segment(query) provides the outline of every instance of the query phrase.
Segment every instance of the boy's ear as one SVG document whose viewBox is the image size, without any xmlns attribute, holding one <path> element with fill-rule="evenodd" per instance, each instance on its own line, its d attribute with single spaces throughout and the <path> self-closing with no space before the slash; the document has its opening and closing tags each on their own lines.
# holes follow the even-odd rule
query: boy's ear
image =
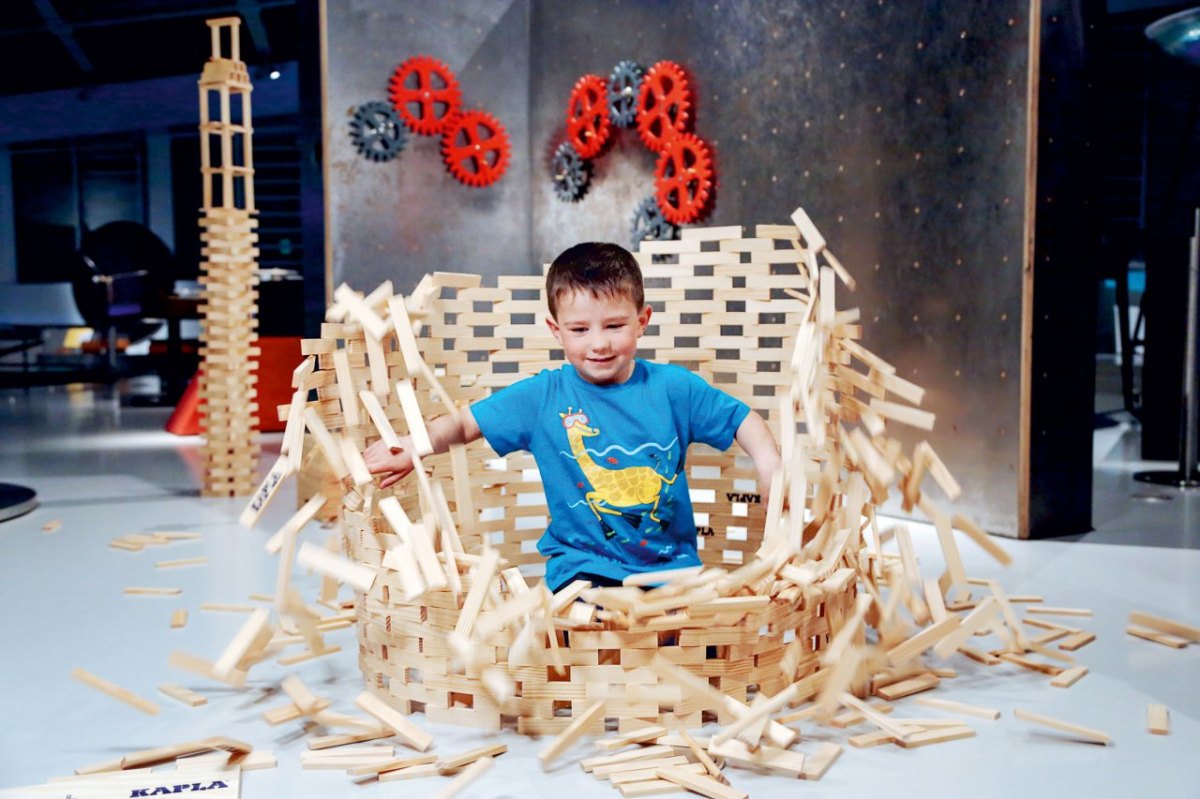
<svg viewBox="0 0 1200 799">
<path fill-rule="evenodd" d="M 638 315 L 639 329 L 639 338 L 645 331 L 652 315 L 652 310 L 651 306 L 647 304 L 641 310 Z"/>
<path fill-rule="evenodd" d="M 547 315 L 545 321 L 550 331 L 556 340 L 561 344 L 562 342 L 560 328 L 553 316 Z"/>
</svg>

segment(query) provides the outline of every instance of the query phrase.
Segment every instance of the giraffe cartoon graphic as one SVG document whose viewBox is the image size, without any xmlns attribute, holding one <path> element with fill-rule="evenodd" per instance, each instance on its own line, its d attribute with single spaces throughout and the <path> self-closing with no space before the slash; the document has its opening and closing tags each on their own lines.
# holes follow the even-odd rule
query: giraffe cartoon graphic
<svg viewBox="0 0 1200 799">
<path fill-rule="evenodd" d="M 584 445 L 584 438 L 598 436 L 600 429 L 589 426 L 589 420 L 581 407 L 577 412 L 568 407 L 568 412 L 559 414 L 569 442 L 571 452 L 592 488 L 585 495 L 585 500 L 599 522 L 607 538 L 615 537 L 615 533 L 602 514 L 621 516 L 636 528 L 640 526 L 643 515 L 619 510 L 636 506 L 651 505 L 648 517 L 661 525 L 662 520 L 656 515 L 664 486 L 673 485 L 678 478 L 678 473 L 669 478 L 649 466 L 637 466 L 618 468 L 607 468 L 597 464 Z"/>
</svg>

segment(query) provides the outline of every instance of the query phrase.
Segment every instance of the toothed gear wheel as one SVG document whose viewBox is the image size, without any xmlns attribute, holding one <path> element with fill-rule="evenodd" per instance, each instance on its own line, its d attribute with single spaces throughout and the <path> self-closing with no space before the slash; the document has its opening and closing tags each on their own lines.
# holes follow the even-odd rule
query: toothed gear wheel
<svg viewBox="0 0 1200 799">
<path fill-rule="evenodd" d="M 608 100 L 610 121 L 619 128 L 631 128 L 636 123 L 640 88 L 645 71 L 642 66 L 632 60 L 622 60 L 615 66 L 608 80 Z"/>
<path fill-rule="evenodd" d="M 575 202 L 582 198 L 586 192 L 591 178 L 591 162 L 581 158 L 571 142 L 563 142 L 557 149 L 553 157 L 552 168 L 555 195 L 561 200 L 567 202 Z"/>
<path fill-rule="evenodd" d="M 404 126 L 392 106 L 388 102 L 367 102 L 358 108 L 350 121 L 350 137 L 359 153 L 372 161 L 381 162 L 393 160 L 404 148 L 408 139 Z"/>
<path fill-rule="evenodd" d="M 506 171 L 510 159 L 511 149 L 510 140 L 502 124 L 493 116 L 483 111 L 471 110 L 459 114 L 447 124 L 441 143 L 443 158 L 451 174 L 462 183 L 475 187 L 485 187 L 497 181 Z"/>
<path fill-rule="evenodd" d="M 425 55 L 419 55 L 408 59 L 395 69 L 389 83 L 389 96 L 394 107 L 406 124 L 413 132 L 424 135 L 439 135 L 444 132 L 446 124 L 460 111 L 462 104 L 462 94 L 454 74 L 444 62 Z"/>
<path fill-rule="evenodd" d="M 676 138 L 667 142 L 657 161 L 655 172 L 656 197 L 664 217 L 673 224 L 680 225 L 695 222 L 706 210 L 712 192 L 713 164 L 710 150 L 702 140 L 690 133 L 680 133 Z"/>
<path fill-rule="evenodd" d="M 568 139 L 582 158 L 591 158 L 598 155 L 611 134 L 607 96 L 607 87 L 604 79 L 598 75 L 588 74 L 579 79 L 572 90 L 567 106 L 567 133 Z"/>
<path fill-rule="evenodd" d="M 692 102 L 690 89 L 683 68 L 674 62 L 661 60 L 649 70 L 642 80 L 637 102 L 637 126 L 640 137 L 647 147 L 655 152 L 661 152 L 666 143 L 690 127 Z"/>
<path fill-rule="evenodd" d="M 653 195 L 644 199 L 636 208 L 633 219 L 632 234 L 632 243 L 635 250 L 639 248 L 641 243 L 648 240 L 672 240 L 678 237 L 678 228 L 664 218 L 658 204 L 657 198 Z"/>
</svg>

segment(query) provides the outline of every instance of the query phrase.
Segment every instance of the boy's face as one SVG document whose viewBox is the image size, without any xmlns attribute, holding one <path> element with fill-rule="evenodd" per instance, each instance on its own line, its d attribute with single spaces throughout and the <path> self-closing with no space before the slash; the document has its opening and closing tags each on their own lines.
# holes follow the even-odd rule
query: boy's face
<svg viewBox="0 0 1200 799">
<path fill-rule="evenodd" d="M 586 381 L 598 385 L 621 384 L 632 376 L 638 340 L 644 332 L 652 313 L 649 306 L 638 309 L 628 296 L 595 295 L 586 291 L 576 291 L 561 296 L 558 301 L 556 318 L 547 318 L 548 327 L 564 349 L 566 359 Z"/>
</svg>

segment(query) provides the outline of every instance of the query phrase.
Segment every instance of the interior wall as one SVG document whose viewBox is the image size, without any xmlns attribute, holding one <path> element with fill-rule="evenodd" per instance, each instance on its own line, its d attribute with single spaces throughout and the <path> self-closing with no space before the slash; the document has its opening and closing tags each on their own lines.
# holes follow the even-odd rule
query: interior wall
<svg viewBox="0 0 1200 799">
<path fill-rule="evenodd" d="M 962 4 L 906 0 L 852 4 L 728 1 L 712 4 L 642 0 L 575 4 L 571 15 L 549 0 L 534 0 L 532 81 L 533 251 L 539 262 L 581 239 L 629 241 L 634 206 L 652 192 L 654 159 L 633 132 L 621 131 L 610 150 L 596 160 L 592 189 L 582 201 L 568 205 L 553 197 L 549 157 L 564 136 L 566 102 L 575 80 L 589 72 L 607 75 L 618 60 L 676 60 L 689 71 L 696 100 L 695 131 L 715 149 L 718 178 L 715 203 L 707 224 L 785 223 L 795 208 L 803 205 L 859 285 L 853 294 L 842 289 L 838 306 L 862 308 L 865 343 L 928 391 L 924 407 L 938 414 L 936 431 L 905 434 L 911 443 L 927 437 L 964 486 L 963 506 L 993 532 L 1018 534 L 1017 493 L 1028 22 L 1028 3 L 1017 0 Z"/>
<path fill-rule="evenodd" d="M 409 292 L 424 273 L 432 271 L 467 271 L 489 276 L 529 272 L 529 8 L 529 0 L 459 0 L 437 4 L 327 0 L 324 134 L 326 162 L 327 262 L 333 287 L 343 282 L 366 291 L 391 278 L 399 291 Z M 350 121 L 357 106 L 372 101 L 388 101 L 388 81 L 398 64 L 421 53 L 447 62 L 462 89 L 465 109 L 485 109 L 504 124 L 512 145 L 511 165 L 499 181 L 483 189 L 460 184 L 447 171 L 440 152 L 440 138 L 409 133 L 407 146 L 393 161 L 373 162 L 359 155 L 350 138 Z"/>
<path fill-rule="evenodd" d="M 689 72 L 693 89 L 695 130 L 716 151 L 716 199 L 703 224 L 785 223 L 796 206 L 804 206 L 859 284 L 855 292 L 842 291 L 838 306 L 862 308 L 865 343 L 928 391 L 923 407 L 938 414 L 935 432 L 907 431 L 908 444 L 927 438 L 962 483 L 965 498 L 957 506 L 995 533 L 1025 535 L 1030 497 L 1021 497 L 1022 453 L 1022 310 L 1025 249 L 1030 0 L 935 5 L 918 0 L 882 0 L 852 5 L 731 0 L 701 5 L 680 0 L 614 0 L 563 4 L 542 0 L 496 3 L 466 0 L 415 10 L 415 5 L 328 0 L 325 118 L 329 277 L 367 290 L 389 277 L 407 291 L 426 270 L 447 269 L 485 274 L 533 273 L 565 247 L 586 239 L 629 243 L 634 207 L 653 192 L 654 159 L 632 131 L 619 131 L 595 164 L 591 188 L 581 202 L 564 203 L 554 196 L 549 162 L 564 135 L 566 102 L 577 79 L 588 72 L 606 76 L 619 60 L 676 60 Z M 357 155 L 348 137 L 349 114 L 363 101 L 387 99 L 387 79 L 397 63 L 420 52 L 444 59 L 458 75 L 469 107 L 483 105 L 505 123 L 515 148 L 509 174 L 488 190 L 463 188 L 444 172 L 435 138 L 410 135 L 408 148 L 392 163 L 372 163 Z"/>
</svg>

